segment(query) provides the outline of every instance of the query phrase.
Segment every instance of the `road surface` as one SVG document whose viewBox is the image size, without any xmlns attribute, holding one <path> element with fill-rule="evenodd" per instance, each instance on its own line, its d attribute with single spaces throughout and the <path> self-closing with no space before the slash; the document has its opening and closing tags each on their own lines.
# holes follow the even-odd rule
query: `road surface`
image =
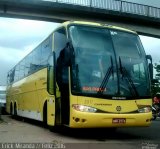
<svg viewBox="0 0 160 149">
<path fill-rule="evenodd" d="M 61 146 L 56 147 L 59 148 L 64 148 L 68 149 L 72 148 L 81 149 L 79 148 L 88 149 L 100 149 L 102 148 L 115 149 L 160 149 L 160 118 L 156 120 L 152 123 L 151 127 L 141 128 L 119 128 L 115 131 L 110 131 L 107 129 L 83 129 L 77 130 L 63 129 L 59 131 L 55 132 L 51 132 L 49 129 L 45 128 L 41 122 L 26 119 L 16 120 L 7 115 L 2 115 L 3 121 L 0 121 L 0 141 L 1 145 L 0 148 L 5 148 L 6 143 L 12 143 L 8 145 L 12 145 L 14 143 L 40 143 L 42 148 L 50 148 L 50 143 L 56 143 Z"/>
</svg>

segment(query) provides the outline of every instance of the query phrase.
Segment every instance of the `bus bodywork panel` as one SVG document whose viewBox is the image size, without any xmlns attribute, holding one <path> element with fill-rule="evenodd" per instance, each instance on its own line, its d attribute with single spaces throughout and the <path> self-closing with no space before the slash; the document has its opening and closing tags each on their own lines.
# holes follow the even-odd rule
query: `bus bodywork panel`
<svg viewBox="0 0 160 149">
<path fill-rule="evenodd" d="M 77 128 L 84 128 L 105 127 L 119 127 L 140 126 L 149 126 L 151 123 L 152 114 L 151 112 L 145 113 L 140 113 L 139 110 L 141 107 L 150 106 L 151 104 L 151 100 L 145 99 L 147 100 L 127 100 L 121 101 L 123 100 L 114 100 L 100 99 L 88 97 L 78 96 L 80 97 L 72 96 L 71 94 L 71 106 L 70 127 Z M 90 112 L 84 112 L 76 110 L 73 107 L 74 104 L 81 105 L 94 108 L 98 111 L 94 113 Z"/>
<path fill-rule="evenodd" d="M 42 121 L 43 121 L 43 109 L 44 103 L 47 99 L 51 99 L 52 96 L 48 94 L 47 89 L 47 68 L 45 68 L 37 72 L 32 75 L 25 78 L 13 84 L 12 87 L 8 88 L 7 105 L 7 111 L 8 113 L 12 112 L 10 110 L 11 101 L 12 103 L 12 107 L 16 102 L 17 106 L 17 114 L 21 116 L 39 120 Z"/>
</svg>

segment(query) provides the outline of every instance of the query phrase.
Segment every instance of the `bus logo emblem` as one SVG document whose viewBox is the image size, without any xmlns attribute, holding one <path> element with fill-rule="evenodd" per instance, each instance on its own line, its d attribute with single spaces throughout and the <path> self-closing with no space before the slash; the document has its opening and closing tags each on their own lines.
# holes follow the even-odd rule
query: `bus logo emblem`
<svg viewBox="0 0 160 149">
<path fill-rule="evenodd" d="M 118 112 L 121 111 L 122 107 L 121 109 L 121 106 L 117 106 L 116 109 Z"/>
</svg>

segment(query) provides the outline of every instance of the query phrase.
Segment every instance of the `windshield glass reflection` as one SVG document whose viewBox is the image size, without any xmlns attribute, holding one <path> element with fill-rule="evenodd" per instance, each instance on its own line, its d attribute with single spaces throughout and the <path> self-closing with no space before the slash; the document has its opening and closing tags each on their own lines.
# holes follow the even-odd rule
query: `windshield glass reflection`
<svg viewBox="0 0 160 149">
<path fill-rule="evenodd" d="M 75 56 L 74 64 L 73 64 L 71 72 L 72 72 L 72 93 L 79 93 L 84 95 L 87 94 L 97 95 L 97 93 L 106 96 L 117 96 L 133 98 L 139 98 L 143 96 L 149 95 L 149 84 L 147 78 L 148 77 L 146 72 L 147 70 L 146 65 L 145 54 L 142 46 L 139 40 L 138 36 L 130 33 L 111 30 L 106 29 L 102 28 L 98 28 L 82 26 L 70 26 L 69 31 L 74 50 Z M 120 71 L 122 66 L 125 72 Z M 120 65 L 119 58 L 121 61 L 121 67 Z"/>
</svg>

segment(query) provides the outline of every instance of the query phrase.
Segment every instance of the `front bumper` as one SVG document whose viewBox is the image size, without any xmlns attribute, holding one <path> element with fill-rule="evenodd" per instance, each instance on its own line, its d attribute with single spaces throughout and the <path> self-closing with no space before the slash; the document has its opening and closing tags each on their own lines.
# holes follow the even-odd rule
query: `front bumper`
<svg viewBox="0 0 160 149">
<path fill-rule="evenodd" d="M 73 128 L 99 128 L 116 127 L 129 127 L 138 126 L 143 127 L 150 126 L 151 124 L 152 112 L 146 113 L 127 114 L 119 114 L 101 113 L 92 113 L 82 112 L 74 110 L 70 113 L 72 113 L 70 116 L 70 127 Z M 126 120 L 125 123 L 113 123 L 113 119 L 124 119 Z"/>
</svg>

